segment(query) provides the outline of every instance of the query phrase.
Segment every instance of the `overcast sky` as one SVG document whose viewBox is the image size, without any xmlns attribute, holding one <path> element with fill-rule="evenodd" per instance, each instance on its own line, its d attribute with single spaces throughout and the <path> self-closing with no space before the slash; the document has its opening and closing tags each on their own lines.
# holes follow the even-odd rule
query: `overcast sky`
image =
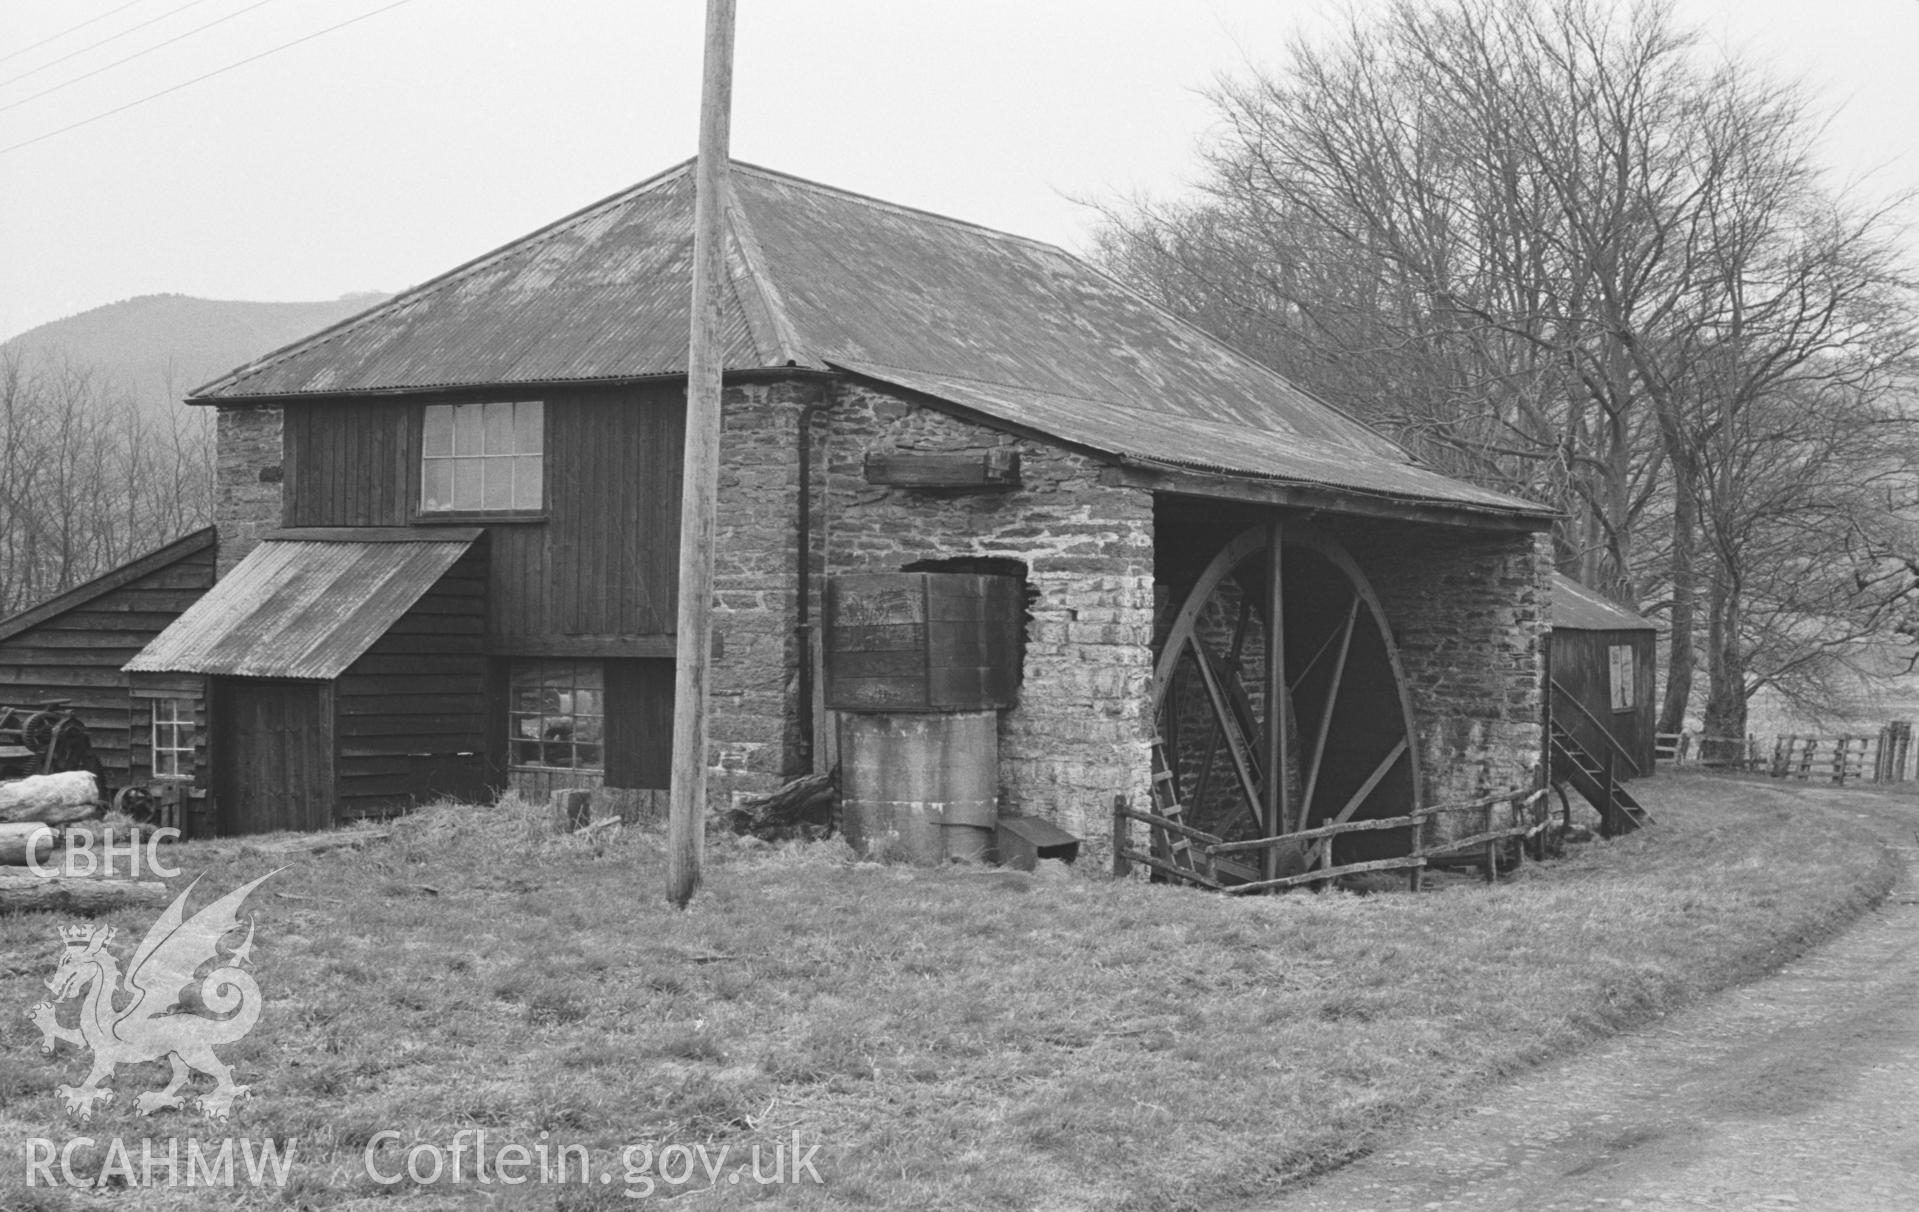
<svg viewBox="0 0 1919 1212">
<path fill-rule="evenodd" d="M 0 0 L 0 282 L 0 336 L 123 298 L 166 291 L 223 299 L 302 300 L 414 284 L 692 155 L 695 146 L 702 0 L 399 0 L 299 0 Z M 1321 0 L 740 0 L 733 147 L 736 158 L 1083 250 L 1093 215 L 1075 200 L 1177 190 L 1192 173 L 1192 148 L 1211 118 L 1200 91 L 1219 73 L 1275 60 L 1291 32 L 1324 20 Z M 1679 0 L 1681 15 L 1778 72 L 1808 80 L 1834 114 L 1826 145 L 1831 164 L 1885 192 L 1919 184 L 1919 0 Z M 367 18 L 249 63 L 240 61 L 368 13 Z M 233 64 L 232 69 L 150 100 L 142 99 Z"/>
</svg>

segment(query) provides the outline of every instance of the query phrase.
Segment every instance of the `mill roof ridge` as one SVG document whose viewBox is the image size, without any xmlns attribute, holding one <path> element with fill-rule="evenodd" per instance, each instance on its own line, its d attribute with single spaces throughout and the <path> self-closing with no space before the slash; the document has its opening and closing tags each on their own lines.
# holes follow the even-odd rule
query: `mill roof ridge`
<svg viewBox="0 0 1919 1212">
<path fill-rule="evenodd" d="M 1407 495 L 1531 514 L 1540 507 L 1443 478 L 1395 442 L 1064 247 L 736 161 L 724 212 L 727 283 L 720 296 L 723 365 L 729 372 L 893 366 L 895 383 L 945 384 L 941 399 L 1061 437 L 1122 425 L 1128 459 L 1152 450 L 1193 466 L 1220 466 L 1235 474 L 1384 489 L 1400 474 Z M 331 327 L 255 360 L 192 392 L 190 402 L 218 404 L 670 378 L 685 375 L 693 240 L 690 159 L 573 212 Z"/>
</svg>

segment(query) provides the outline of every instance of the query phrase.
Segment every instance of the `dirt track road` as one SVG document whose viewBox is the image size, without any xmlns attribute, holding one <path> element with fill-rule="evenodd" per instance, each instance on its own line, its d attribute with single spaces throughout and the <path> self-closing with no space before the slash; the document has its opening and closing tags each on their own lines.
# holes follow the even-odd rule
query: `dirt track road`
<svg viewBox="0 0 1919 1212">
<path fill-rule="evenodd" d="M 1725 994 L 1494 1090 L 1476 1110 L 1415 1129 L 1386 1148 L 1275 1204 L 1272 1212 L 1435 1210 L 1709 1209 L 1904 1212 L 1919 1209 L 1919 845 L 1907 844 L 1905 880 L 1884 905 L 1848 932 L 1761 981 Z M 1909 843 L 1919 828 L 1919 800 L 1893 806 Z"/>
</svg>

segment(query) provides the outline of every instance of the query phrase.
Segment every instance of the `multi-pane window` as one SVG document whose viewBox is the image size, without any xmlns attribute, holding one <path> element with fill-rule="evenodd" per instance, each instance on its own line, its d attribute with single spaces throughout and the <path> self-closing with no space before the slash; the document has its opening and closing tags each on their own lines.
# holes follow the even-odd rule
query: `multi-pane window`
<svg viewBox="0 0 1919 1212">
<path fill-rule="evenodd" d="M 163 778 L 191 778 L 194 771 L 194 703 L 189 699 L 158 699 L 153 701 L 152 712 L 151 763 L 153 776 Z"/>
<path fill-rule="evenodd" d="M 511 663 L 509 678 L 509 765 L 522 769 L 565 769 L 598 771 L 603 769 L 605 701 L 603 667 L 600 661 L 518 660 Z"/>
<path fill-rule="evenodd" d="M 542 507 L 543 402 L 536 401 L 426 406 L 424 414 L 421 510 L 425 512 L 534 512 Z"/>
</svg>

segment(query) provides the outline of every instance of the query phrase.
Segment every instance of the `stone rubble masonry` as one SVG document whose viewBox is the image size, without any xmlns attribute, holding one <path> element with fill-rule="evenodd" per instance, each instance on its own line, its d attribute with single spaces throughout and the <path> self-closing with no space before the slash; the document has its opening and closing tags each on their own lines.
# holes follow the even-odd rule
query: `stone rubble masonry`
<svg viewBox="0 0 1919 1212">
<path fill-rule="evenodd" d="M 1137 806 L 1149 803 L 1154 545 L 1153 503 L 1149 492 L 1101 483 L 1102 462 L 1081 453 L 1009 434 L 873 388 L 843 383 L 828 425 L 824 501 L 818 513 L 828 574 L 897 571 L 918 561 L 986 557 L 1020 561 L 1026 568 L 1031 611 L 1018 706 L 1001 714 L 1001 811 L 1043 816 L 1085 840 L 1083 863 L 1110 847 L 1112 797 L 1123 793 Z M 1020 455 L 1022 486 L 1009 491 L 929 491 L 870 485 L 863 476 L 866 452 L 980 453 L 1004 445 Z"/>
<path fill-rule="evenodd" d="M 219 407 L 216 420 L 216 486 L 215 519 L 218 537 L 216 577 L 223 577 L 258 544 L 263 534 L 282 525 L 283 482 L 282 410 L 276 406 Z"/>
<path fill-rule="evenodd" d="M 711 663 L 709 675 L 709 804 L 719 808 L 775 788 L 798 771 L 798 674 L 797 600 L 799 479 L 798 432 L 801 413 L 824 394 L 818 383 L 785 381 L 727 387 L 723 399 L 714 558 L 714 629 L 723 654 Z"/>
<path fill-rule="evenodd" d="M 1483 532 L 1383 523 L 1340 525 L 1337 532 L 1367 576 L 1394 631 L 1407 684 L 1430 805 L 1467 801 L 1511 790 L 1532 790 L 1544 752 L 1543 703 L 1552 564 L 1549 535 Z M 1457 837 L 1468 822 L 1455 820 L 1441 831 Z"/>
</svg>

